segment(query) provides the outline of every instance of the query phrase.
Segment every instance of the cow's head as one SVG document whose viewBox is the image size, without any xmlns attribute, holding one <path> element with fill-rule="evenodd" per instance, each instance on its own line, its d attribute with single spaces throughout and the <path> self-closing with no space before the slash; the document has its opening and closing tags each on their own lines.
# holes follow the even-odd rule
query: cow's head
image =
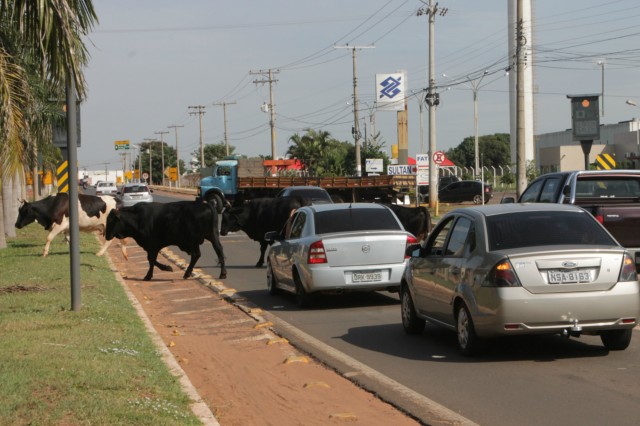
<svg viewBox="0 0 640 426">
<path fill-rule="evenodd" d="M 105 233 L 105 239 L 110 240 L 114 238 L 126 238 L 122 235 L 124 226 L 121 220 L 120 213 L 120 209 L 112 209 L 107 218 Z"/>
<path fill-rule="evenodd" d="M 18 214 L 18 217 L 14 226 L 18 229 L 20 229 L 32 223 L 37 219 L 30 203 L 25 200 L 19 200 L 21 203 Z"/>
<path fill-rule="evenodd" d="M 242 228 L 241 219 L 240 217 L 248 206 L 237 206 L 239 207 L 225 208 L 222 213 L 222 218 L 221 222 L 220 235 L 225 236 L 230 232 L 239 232 Z"/>
</svg>

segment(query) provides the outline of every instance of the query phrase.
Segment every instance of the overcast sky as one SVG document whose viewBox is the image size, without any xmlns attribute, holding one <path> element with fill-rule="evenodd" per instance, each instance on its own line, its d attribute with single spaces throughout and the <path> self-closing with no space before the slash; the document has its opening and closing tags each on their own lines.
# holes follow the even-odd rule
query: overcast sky
<svg viewBox="0 0 640 426">
<path fill-rule="evenodd" d="M 353 113 L 352 109 L 353 87 L 351 50 L 333 46 L 376 46 L 356 51 L 361 132 L 363 116 L 369 129 L 369 116 L 375 103 L 375 73 L 407 72 L 407 91 L 419 91 L 427 86 L 428 52 L 428 17 L 416 13 L 425 4 L 418 0 L 270 0 L 266 1 L 170 0 L 93 0 L 100 23 L 86 40 L 92 57 L 86 72 L 88 98 L 82 106 L 82 145 L 78 152 L 81 171 L 120 167 L 121 159 L 113 141 L 128 139 L 133 144 L 160 137 L 175 147 L 175 124 L 178 128 L 180 158 L 188 162 L 200 145 L 199 119 L 188 106 L 205 106 L 202 122 L 204 144 L 224 142 L 223 102 L 227 103 L 228 137 L 237 154 L 271 155 L 269 116 L 260 107 L 269 101 L 268 85 L 253 82 L 267 78 L 251 72 L 276 69 L 274 89 L 277 155 L 284 156 L 293 133 L 304 133 L 306 128 L 328 131 L 335 138 L 352 142 Z M 640 110 L 625 104 L 626 98 L 640 102 L 640 13 L 637 0 L 533 0 L 534 34 L 535 134 L 571 128 L 568 94 L 600 93 L 604 60 L 604 113 L 600 123 L 614 123 L 640 117 Z M 508 77 L 502 72 L 510 63 L 507 50 L 507 1 L 439 0 L 439 8 L 447 8 L 445 16 L 437 15 L 435 28 L 436 84 L 444 87 L 490 71 L 478 90 L 479 134 L 509 133 Z M 473 134 L 473 96 L 468 84 L 439 89 L 441 102 L 436 113 L 437 150 L 448 150 Z M 388 154 L 397 140 L 395 112 L 378 111 L 375 115 L 375 131 L 380 131 Z M 421 152 L 418 94 L 409 99 L 409 155 Z M 428 113 L 424 108 L 424 146 L 428 148 Z"/>
</svg>

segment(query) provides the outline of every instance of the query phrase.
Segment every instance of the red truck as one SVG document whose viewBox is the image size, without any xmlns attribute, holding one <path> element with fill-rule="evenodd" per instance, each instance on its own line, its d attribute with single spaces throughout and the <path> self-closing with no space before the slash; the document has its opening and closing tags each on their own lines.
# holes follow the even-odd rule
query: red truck
<svg viewBox="0 0 640 426">
<path fill-rule="evenodd" d="M 530 183 L 520 197 L 517 202 L 540 202 L 573 204 L 581 207 L 591 213 L 616 239 L 619 243 L 630 251 L 635 260 L 636 268 L 640 273 L 640 170 L 592 170 L 588 171 L 572 171 L 551 173 L 542 175 Z"/>
</svg>

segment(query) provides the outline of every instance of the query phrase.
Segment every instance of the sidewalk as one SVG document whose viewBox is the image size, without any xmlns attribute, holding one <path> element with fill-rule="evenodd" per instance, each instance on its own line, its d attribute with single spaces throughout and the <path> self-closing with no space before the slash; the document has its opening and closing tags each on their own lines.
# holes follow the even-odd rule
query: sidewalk
<svg viewBox="0 0 640 426">
<path fill-rule="evenodd" d="M 129 262 L 124 261 L 117 245 L 112 245 L 108 251 L 116 274 L 121 277 L 124 286 L 138 302 L 141 316 L 146 316 L 155 330 L 158 344 L 168 349 L 176 363 L 172 369 L 179 377 L 184 371 L 183 383 L 188 389 L 191 382 L 193 389 L 194 409 L 206 425 L 322 425 L 352 422 L 369 425 L 418 425 L 416 421 L 295 348 L 272 331 L 272 324 L 264 320 L 259 309 L 244 311 L 228 300 L 234 292 L 207 275 L 185 280 L 181 278 L 186 264 L 178 257 L 165 250 L 170 260 L 159 258 L 162 263 L 174 263 L 174 272 L 165 272 L 155 269 L 153 281 L 141 281 L 148 268 L 145 252 L 132 241 L 129 242 Z M 207 406 L 213 414 L 207 414 Z"/>
</svg>

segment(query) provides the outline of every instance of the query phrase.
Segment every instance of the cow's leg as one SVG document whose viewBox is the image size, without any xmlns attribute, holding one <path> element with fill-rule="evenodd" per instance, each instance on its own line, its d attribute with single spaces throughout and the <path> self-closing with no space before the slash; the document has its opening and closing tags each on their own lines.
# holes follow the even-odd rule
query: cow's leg
<svg viewBox="0 0 640 426">
<path fill-rule="evenodd" d="M 112 240 L 105 240 L 105 241 L 102 246 L 98 253 L 95 255 L 99 256 L 102 256 L 106 251 L 110 245 Z"/>
<path fill-rule="evenodd" d="M 195 248 L 191 250 L 190 254 L 191 258 L 190 257 L 190 262 L 183 276 L 184 279 L 189 278 L 192 274 L 193 268 L 194 268 L 197 261 L 201 256 L 201 252 L 199 246 L 196 246 Z"/>
<path fill-rule="evenodd" d="M 225 263 L 225 259 L 222 245 L 219 239 L 219 235 L 214 233 L 214 238 L 211 242 L 214 250 L 218 258 L 218 261 L 221 269 L 219 279 L 223 279 L 227 278 L 227 273 Z"/>
<path fill-rule="evenodd" d="M 124 259 L 128 261 L 127 244 L 127 240 L 125 237 L 124 239 L 120 239 L 121 252 L 122 252 Z"/>
<path fill-rule="evenodd" d="M 150 266 L 148 271 L 143 280 L 148 281 L 153 277 L 153 269 L 155 265 L 160 269 L 164 271 L 168 271 L 170 272 L 174 270 L 170 267 L 172 266 L 161 264 L 157 260 L 158 251 L 153 250 L 148 252 L 147 258 Z"/>
<path fill-rule="evenodd" d="M 55 224 L 54 224 L 50 232 L 47 237 L 45 246 L 43 252 L 42 257 L 44 257 L 48 256 L 50 245 L 51 243 L 59 233 L 63 231 L 63 229 L 59 226 Z"/>
<path fill-rule="evenodd" d="M 256 265 L 254 266 L 258 267 L 262 267 L 264 265 L 264 261 L 265 253 L 269 244 L 268 242 L 264 241 L 260 242 L 260 257 Z"/>
</svg>

